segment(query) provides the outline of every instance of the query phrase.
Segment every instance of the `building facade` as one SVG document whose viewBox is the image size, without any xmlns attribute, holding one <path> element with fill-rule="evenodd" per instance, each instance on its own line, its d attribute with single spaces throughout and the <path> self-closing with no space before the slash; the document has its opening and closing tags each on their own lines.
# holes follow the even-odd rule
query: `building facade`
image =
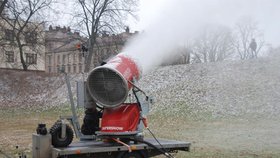
<svg viewBox="0 0 280 158">
<path fill-rule="evenodd" d="M 70 28 L 62 27 L 54 27 L 50 26 L 48 30 L 45 33 L 45 42 L 46 52 L 45 69 L 47 73 L 59 73 L 60 69 L 64 69 L 68 73 L 82 73 L 84 69 L 85 65 L 85 57 L 87 56 L 86 52 L 81 51 L 77 49 L 77 45 L 83 45 L 87 46 L 87 38 L 83 37 L 77 32 L 72 32 Z M 134 33 L 130 33 L 128 28 L 126 31 L 117 35 L 109 35 L 104 33 L 97 38 L 95 47 L 94 48 L 94 53 L 92 61 L 91 68 L 100 65 L 104 61 L 112 56 L 116 55 L 121 50 L 125 43 Z"/>
<path fill-rule="evenodd" d="M 28 70 L 37 70 L 44 71 L 45 69 L 45 48 L 43 42 L 44 44 L 44 29 L 43 25 L 35 25 L 39 28 L 35 30 L 37 31 L 31 31 L 33 25 L 30 24 L 30 26 L 27 26 L 25 30 L 22 31 L 24 32 L 21 37 L 20 35 L 20 40 L 22 44 L 23 58 L 27 66 Z M 13 69 L 23 69 L 23 67 L 21 61 L 20 53 L 19 49 L 18 42 L 16 42 L 15 33 L 15 28 L 10 27 L 4 20 L 0 20 L 0 68 Z M 40 30 L 40 34 L 38 34 L 38 29 Z"/>
<path fill-rule="evenodd" d="M 72 33 L 70 28 L 63 27 L 63 28 L 58 27 L 52 28 L 52 26 L 50 26 L 48 30 L 45 33 L 45 46 L 46 50 L 45 55 L 46 56 L 45 61 L 45 71 L 48 73 L 59 73 L 61 68 L 64 68 L 66 72 L 70 73 L 74 73 L 81 72 L 83 68 L 84 59 L 82 58 L 82 54 L 76 49 L 76 45 L 78 44 L 86 41 L 86 39 L 79 35 L 80 34 L 76 32 Z"/>
</svg>

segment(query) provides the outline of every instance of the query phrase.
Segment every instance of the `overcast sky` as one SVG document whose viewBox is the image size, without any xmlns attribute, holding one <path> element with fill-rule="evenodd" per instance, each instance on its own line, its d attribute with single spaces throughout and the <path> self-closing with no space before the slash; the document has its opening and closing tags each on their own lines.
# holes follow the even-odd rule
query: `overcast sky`
<svg viewBox="0 0 280 158">
<path fill-rule="evenodd" d="M 228 8 L 230 5 L 230 11 L 237 15 L 236 17 L 231 17 L 234 15 L 229 14 L 229 21 L 226 22 L 232 27 L 236 21 L 238 17 L 245 16 L 249 16 L 258 22 L 259 27 L 264 33 L 266 41 L 274 45 L 280 45 L 280 0 L 215 0 L 213 1 L 221 3 L 217 6 Z M 142 30 L 149 26 L 152 22 L 152 21 L 160 16 L 164 16 L 164 8 L 173 9 L 177 8 L 170 8 L 170 3 L 178 3 L 179 6 L 182 1 L 186 6 L 188 3 L 201 3 L 200 5 L 206 5 L 202 3 L 207 2 L 208 1 L 198 0 L 140 0 L 139 22 L 136 22 L 130 19 L 130 24 L 133 30 Z M 221 11 L 221 15 L 225 13 L 224 11 Z M 208 15 L 205 15 L 206 19 Z"/>
<path fill-rule="evenodd" d="M 184 7 L 188 8 L 189 5 L 195 6 L 195 5 L 199 6 L 203 5 L 207 7 L 208 6 L 213 9 L 216 13 L 211 15 L 219 14 L 224 14 L 223 16 L 217 15 L 217 18 L 223 18 L 222 21 L 232 27 L 239 17 L 244 16 L 249 16 L 258 22 L 259 28 L 263 31 L 265 36 L 265 40 L 275 46 L 280 44 L 279 40 L 280 36 L 280 0 L 140 0 L 139 10 L 138 15 L 140 20 L 138 21 L 131 19 L 128 20 L 128 24 L 131 28 L 132 31 L 140 31 L 153 25 L 153 21 L 160 18 L 164 17 L 166 11 L 175 10 L 177 6 L 180 7 Z M 70 21 L 69 15 L 65 15 L 58 18 L 60 22 L 57 22 L 58 24 L 65 25 Z M 69 0 L 65 0 L 60 10 L 61 13 L 66 13 L 66 6 L 71 4 Z M 205 19 L 209 18 L 206 10 L 200 16 L 205 18 Z M 189 15 L 197 11 L 190 8 Z M 186 20 L 182 14 L 182 20 Z M 218 11 L 214 10 L 216 6 Z M 188 14 L 187 10 L 185 13 Z M 211 12 L 211 10 L 208 11 Z"/>
</svg>

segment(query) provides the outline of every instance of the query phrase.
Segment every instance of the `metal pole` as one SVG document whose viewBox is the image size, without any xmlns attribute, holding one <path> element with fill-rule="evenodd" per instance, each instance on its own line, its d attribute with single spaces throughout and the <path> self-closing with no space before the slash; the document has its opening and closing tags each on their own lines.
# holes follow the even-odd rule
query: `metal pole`
<svg viewBox="0 0 280 158">
<path fill-rule="evenodd" d="M 65 78 L 67 86 L 68 94 L 71 106 L 71 108 L 73 119 L 73 125 L 76 136 L 80 137 L 80 131 L 79 133 L 80 127 L 78 119 L 76 112 L 76 108 L 74 104 L 73 95 L 71 89 L 71 87 L 69 77 L 67 74 L 68 73 L 63 73 L 65 74 Z"/>
</svg>

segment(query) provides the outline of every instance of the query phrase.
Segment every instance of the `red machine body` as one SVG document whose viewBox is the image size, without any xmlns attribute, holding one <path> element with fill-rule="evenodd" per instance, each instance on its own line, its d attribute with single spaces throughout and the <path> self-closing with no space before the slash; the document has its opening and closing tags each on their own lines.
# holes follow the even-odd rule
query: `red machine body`
<svg viewBox="0 0 280 158">
<path fill-rule="evenodd" d="M 109 61 L 108 62 L 104 67 L 106 67 L 114 69 L 120 73 L 122 77 L 126 80 L 128 85 L 128 89 L 130 89 L 132 85 L 128 82 L 131 81 L 132 83 L 133 78 L 139 80 L 140 76 L 140 71 L 134 60 L 133 60 L 127 56 L 126 56 L 122 54 L 119 54 L 113 58 Z"/>
<path fill-rule="evenodd" d="M 111 59 L 104 65 L 97 67 L 91 71 L 88 77 L 87 82 L 87 87 L 90 94 L 97 104 L 104 107 L 101 124 L 101 129 L 99 135 L 107 136 L 110 135 L 116 135 L 120 136 L 135 135 L 141 132 L 140 126 L 140 114 L 141 110 L 140 103 L 124 103 L 126 100 L 129 92 L 133 87 L 132 82 L 139 80 L 141 76 L 141 69 L 133 59 L 128 56 L 121 53 Z"/>
<path fill-rule="evenodd" d="M 92 97 L 98 104 L 107 108 L 111 108 L 116 107 L 122 104 L 126 99 L 129 91 L 132 87 L 131 83 L 134 80 L 132 79 L 139 80 L 141 75 L 141 71 L 139 67 L 133 59 L 128 56 L 121 53 L 114 57 L 110 60 L 104 65 L 97 67 L 91 71 L 88 77 L 87 81 L 89 93 L 90 93 Z"/>
<path fill-rule="evenodd" d="M 104 110 L 101 123 L 101 132 L 115 133 L 120 132 L 135 132 L 139 123 L 140 119 L 140 112 L 139 105 L 136 103 L 125 103 L 115 108 L 108 108 L 104 109 Z"/>
</svg>

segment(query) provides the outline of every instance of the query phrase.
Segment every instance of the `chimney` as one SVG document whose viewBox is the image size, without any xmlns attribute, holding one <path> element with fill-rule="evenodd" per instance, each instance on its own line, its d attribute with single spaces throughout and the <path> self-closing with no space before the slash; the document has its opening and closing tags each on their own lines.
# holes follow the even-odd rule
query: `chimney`
<svg viewBox="0 0 280 158">
<path fill-rule="evenodd" d="M 103 31 L 102 33 L 102 37 L 108 37 L 109 36 L 106 31 Z"/>
<path fill-rule="evenodd" d="M 66 27 L 65 26 L 61 29 L 63 33 L 66 33 L 67 31 Z"/>
<path fill-rule="evenodd" d="M 51 24 L 49 27 L 49 31 L 53 31 L 53 28 Z"/>
<path fill-rule="evenodd" d="M 60 26 L 56 26 L 56 29 L 54 30 L 59 31 L 60 30 Z"/>
<path fill-rule="evenodd" d="M 79 36 L 80 36 L 79 32 L 75 31 L 74 34 L 74 35 Z"/>
</svg>

